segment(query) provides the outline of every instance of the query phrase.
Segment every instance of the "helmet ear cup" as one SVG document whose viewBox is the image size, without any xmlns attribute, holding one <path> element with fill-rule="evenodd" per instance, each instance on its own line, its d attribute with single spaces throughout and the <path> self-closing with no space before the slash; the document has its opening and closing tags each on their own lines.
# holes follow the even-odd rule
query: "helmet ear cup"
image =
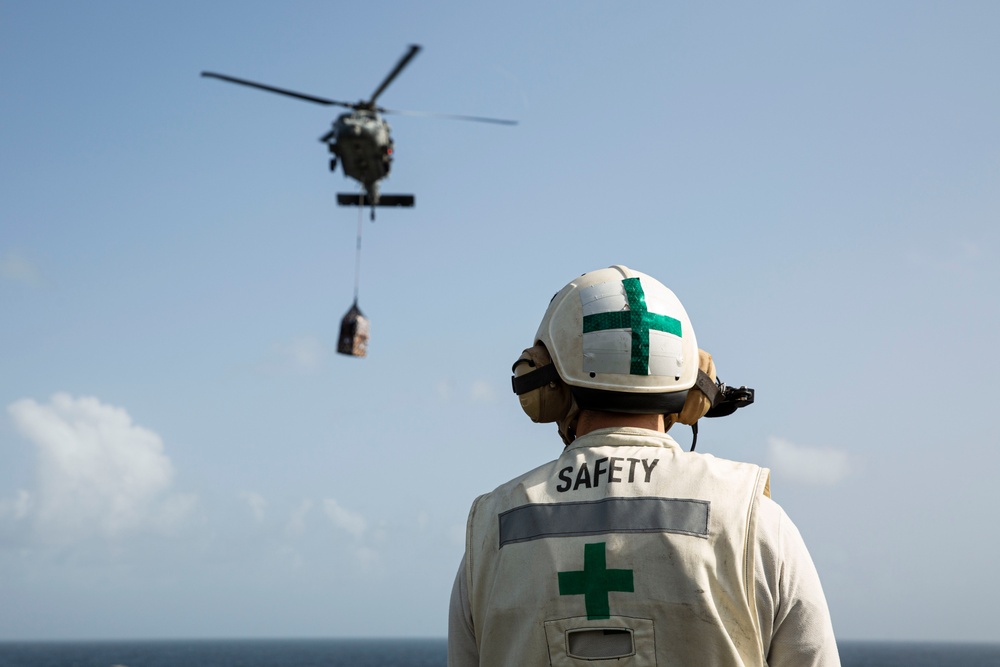
<svg viewBox="0 0 1000 667">
<path fill-rule="evenodd" d="M 666 416 L 669 423 L 679 422 L 688 425 L 693 425 L 708 412 L 712 406 L 717 394 L 716 385 L 717 374 L 715 365 L 710 353 L 699 349 L 699 378 L 689 393 L 681 412 Z"/>
<path fill-rule="evenodd" d="M 512 382 L 514 391 L 518 396 L 523 411 L 536 423 L 545 423 L 558 422 L 568 415 L 573 405 L 572 395 L 569 388 L 560 378 L 547 349 L 543 344 L 538 343 L 532 347 L 524 350 L 512 368 L 513 375 Z"/>
</svg>

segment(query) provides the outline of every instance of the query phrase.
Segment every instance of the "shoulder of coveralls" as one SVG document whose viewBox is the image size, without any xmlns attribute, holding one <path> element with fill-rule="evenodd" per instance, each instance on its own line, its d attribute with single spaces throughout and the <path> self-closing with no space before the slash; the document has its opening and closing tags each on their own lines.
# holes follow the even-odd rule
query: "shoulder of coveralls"
<svg viewBox="0 0 1000 667">
<path fill-rule="evenodd" d="M 499 485 L 490 492 L 482 495 L 476 502 L 486 498 L 516 487 L 528 479 L 551 467 L 554 462 L 559 459 L 552 459 L 507 481 Z"/>
<path fill-rule="evenodd" d="M 756 564 L 758 611 L 761 616 L 762 634 L 769 639 L 766 643 L 769 664 L 779 667 L 804 667 L 840 665 L 839 657 L 828 606 L 820 579 L 810 554 L 797 527 L 781 506 L 765 496 L 759 503 L 757 530 L 758 560 Z"/>
</svg>

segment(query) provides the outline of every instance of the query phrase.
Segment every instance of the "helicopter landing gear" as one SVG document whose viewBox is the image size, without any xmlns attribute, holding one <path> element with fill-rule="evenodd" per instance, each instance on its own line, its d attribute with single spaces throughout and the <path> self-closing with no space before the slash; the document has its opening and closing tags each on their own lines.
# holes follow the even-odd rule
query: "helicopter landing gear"
<svg viewBox="0 0 1000 667">
<path fill-rule="evenodd" d="M 330 171 L 335 171 L 337 166 L 338 161 L 336 157 L 334 157 L 330 159 L 329 168 L 330 166 Z"/>
</svg>

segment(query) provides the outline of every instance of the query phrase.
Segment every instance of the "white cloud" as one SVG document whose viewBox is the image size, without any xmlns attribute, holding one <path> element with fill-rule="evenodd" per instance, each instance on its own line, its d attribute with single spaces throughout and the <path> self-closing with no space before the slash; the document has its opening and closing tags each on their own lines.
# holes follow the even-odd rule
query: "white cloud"
<svg viewBox="0 0 1000 667">
<path fill-rule="evenodd" d="M 488 382 L 482 380 L 478 380 L 473 383 L 471 390 L 472 399 L 477 402 L 491 402 L 495 397 L 495 392 L 493 388 Z"/>
<path fill-rule="evenodd" d="M 353 553 L 362 571 L 371 571 L 377 568 L 381 562 L 381 555 L 377 550 L 369 547 L 362 546 L 357 548 Z"/>
<path fill-rule="evenodd" d="M 287 545 L 283 545 L 278 548 L 278 555 L 294 570 L 300 569 L 304 565 L 305 561 L 301 554 L 295 549 Z"/>
<path fill-rule="evenodd" d="M 59 392 L 46 405 L 24 398 L 8 406 L 8 411 L 18 432 L 35 445 L 37 453 L 37 489 L 30 493 L 24 492 L 14 504 L 14 517 L 30 520 L 38 537 L 47 542 L 68 543 L 94 535 L 114 537 L 140 528 L 169 529 L 189 515 L 196 501 L 192 495 L 167 495 L 173 483 L 174 467 L 164 452 L 161 438 L 154 432 L 134 424 L 125 409 L 101 403 L 94 397 L 75 397 Z M 0 512 L 0 519 L 10 511 Z"/>
<path fill-rule="evenodd" d="M 313 504 L 311 500 L 306 499 L 302 501 L 298 507 L 292 513 L 286 526 L 286 531 L 290 534 L 295 535 L 299 535 L 305 532 L 305 518 L 312 508 Z"/>
<path fill-rule="evenodd" d="M 24 257 L 12 252 L 8 252 L 2 257 L 0 257 L 0 276 L 7 280 L 28 285 L 37 285 L 41 283 L 41 274 L 35 265 Z"/>
<path fill-rule="evenodd" d="M 245 492 L 240 494 L 240 498 L 247 503 L 257 522 L 263 521 L 268 503 L 261 495 L 251 492 Z"/>
<path fill-rule="evenodd" d="M 362 515 L 342 507 L 335 499 L 325 499 L 323 502 L 324 510 L 334 525 L 359 539 L 363 535 L 367 527 L 367 523 Z"/>
<path fill-rule="evenodd" d="M 451 545 L 456 546 L 465 547 L 466 531 L 467 527 L 465 523 L 460 524 L 454 524 L 450 526 L 447 532 L 448 537 L 448 541 Z"/>
<path fill-rule="evenodd" d="M 926 270 L 964 276 L 973 275 L 975 268 L 982 265 L 983 260 L 988 259 L 987 254 L 981 245 L 967 239 L 950 239 L 927 249 L 911 249 L 907 254 L 908 260 L 913 264 Z"/>
<path fill-rule="evenodd" d="M 18 521 L 27 517 L 31 509 L 33 503 L 30 494 L 24 490 L 20 490 L 16 498 L 12 500 L 8 500 L 0 499 L 0 521 L 9 518 Z"/>
<path fill-rule="evenodd" d="M 311 373 L 322 369 L 328 356 L 327 348 L 321 340 L 314 336 L 300 336 L 287 343 L 280 343 L 275 346 L 275 350 L 279 359 L 279 364 L 283 368 L 302 373 Z"/>
<path fill-rule="evenodd" d="M 495 387 L 485 380 L 474 380 L 467 390 L 457 385 L 451 379 L 439 379 L 434 386 L 434 390 L 439 400 L 448 404 L 453 400 L 470 400 L 476 403 L 486 403 L 494 401 L 496 397 Z"/>
<path fill-rule="evenodd" d="M 830 448 L 823 448 L 798 445 L 780 438 L 772 437 L 769 441 L 769 452 L 770 466 L 774 472 L 789 480 L 806 484 L 829 486 L 834 485 L 843 480 L 850 472 L 849 461 L 846 452 Z"/>
<path fill-rule="evenodd" d="M 452 389 L 451 382 L 446 379 L 440 379 L 435 384 L 435 392 L 439 399 L 446 402 L 450 400 L 452 395 Z"/>
</svg>

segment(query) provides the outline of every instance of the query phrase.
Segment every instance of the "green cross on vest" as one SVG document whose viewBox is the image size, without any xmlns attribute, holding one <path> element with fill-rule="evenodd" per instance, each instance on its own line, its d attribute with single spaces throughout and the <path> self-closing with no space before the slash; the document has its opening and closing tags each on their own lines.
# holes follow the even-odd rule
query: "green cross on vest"
<svg viewBox="0 0 1000 667">
<path fill-rule="evenodd" d="M 630 366 L 630 375 L 649 375 L 649 366 L 650 330 L 661 331 L 681 336 L 681 321 L 668 316 L 649 312 L 646 305 L 644 293 L 639 278 L 624 278 L 622 280 L 630 310 L 599 313 L 583 316 L 583 333 L 615 329 L 630 329 L 632 340 Z"/>
<path fill-rule="evenodd" d="M 583 571 L 574 571 L 558 572 L 559 591 L 560 595 L 584 595 L 588 620 L 610 619 L 609 592 L 634 592 L 633 570 L 617 569 L 606 569 L 606 542 L 585 544 Z"/>
</svg>

